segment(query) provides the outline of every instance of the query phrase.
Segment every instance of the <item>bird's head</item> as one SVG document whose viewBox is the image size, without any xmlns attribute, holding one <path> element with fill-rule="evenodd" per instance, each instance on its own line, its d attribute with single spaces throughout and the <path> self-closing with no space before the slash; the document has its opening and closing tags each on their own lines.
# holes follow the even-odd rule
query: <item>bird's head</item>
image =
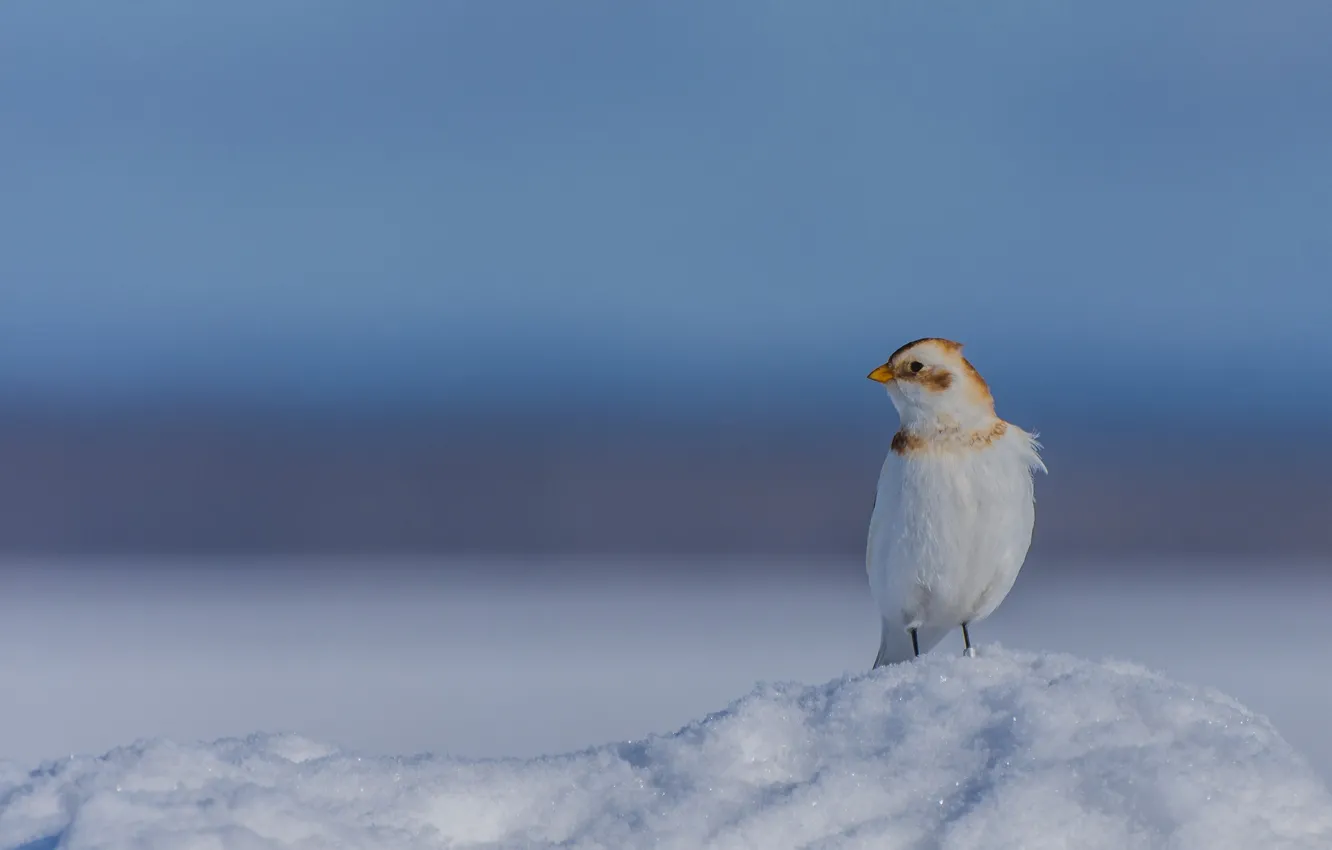
<svg viewBox="0 0 1332 850">
<path fill-rule="evenodd" d="M 895 351 L 886 363 L 873 370 L 867 377 L 885 385 L 904 426 L 936 427 L 949 426 L 969 427 L 992 420 L 995 416 L 993 400 L 986 382 L 962 354 L 962 344 L 945 339 L 925 338 L 908 343 Z"/>
</svg>

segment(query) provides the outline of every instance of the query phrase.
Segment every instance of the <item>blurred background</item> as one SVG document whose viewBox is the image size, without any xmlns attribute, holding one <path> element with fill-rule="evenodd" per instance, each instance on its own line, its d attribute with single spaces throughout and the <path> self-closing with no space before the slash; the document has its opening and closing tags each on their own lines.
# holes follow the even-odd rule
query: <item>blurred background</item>
<svg viewBox="0 0 1332 850">
<path fill-rule="evenodd" d="M 1332 6 L 1308 0 L 1266 6 L 1238 0 L 1006 5 L 949 4 L 312 2 L 70 3 L 0 5 L 0 582 L 0 678 L 18 722 L 0 731 L 0 755 L 31 760 L 149 735 L 214 736 L 282 726 L 372 749 L 518 755 L 668 729 L 740 695 L 756 678 L 825 678 L 868 666 L 878 632 L 860 561 L 876 475 L 896 422 L 888 399 L 864 375 L 904 341 L 927 335 L 959 339 L 995 391 L 1000 415 L 1041 434 L 1051 474 L 1038 482 L 1039 519 L 1029 567 L 986 637 L 1014 646 L 1126 657 L 1229 691 L 1265 714 L 1332 776 L 1331 685 L 1310 674 L 1331 631 L 1332 471 Z"/>
</svg>

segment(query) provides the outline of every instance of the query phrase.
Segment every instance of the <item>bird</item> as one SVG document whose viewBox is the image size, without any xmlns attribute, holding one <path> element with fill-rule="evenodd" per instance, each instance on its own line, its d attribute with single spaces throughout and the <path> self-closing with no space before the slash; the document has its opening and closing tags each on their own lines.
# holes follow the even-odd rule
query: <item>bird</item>
<svg viewBox="0 0 1332 850">
<path fill-rule="evenodd" d="M 884 385 L 900 420 L 880 472 L 867 536 L 866 565 L 870 587 L 882 620 L 881 643 L 873 668 L 911 660 L 939 644 L 952 629 L 961 626 L 965 656 L 975 656 L 968 627 L 990 615 L 1008 595 L 1026 558 L 1032 540 L 1035 514 L 1034 473 L 1046 471 L 1036 436 L 998 417 L 988 384 L 962 353 L 962 343 L 930 336 L 900 346 L 885 363 L 869 373 L 868 378 Z"/>
</svg>

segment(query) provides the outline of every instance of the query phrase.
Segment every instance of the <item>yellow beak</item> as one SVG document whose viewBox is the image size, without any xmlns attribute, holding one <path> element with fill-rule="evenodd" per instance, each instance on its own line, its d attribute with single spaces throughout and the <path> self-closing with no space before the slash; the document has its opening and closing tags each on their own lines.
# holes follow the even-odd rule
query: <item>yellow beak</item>
<svg viewBox="0 0 1332 850">
<path fill-rule="evenodd" d="M 889 364 L 884 364 L 873 370 L 868 376 L 869 379 L 880 383 L 886 384 L 894 380 L 895 376 Z"/>
</svg>

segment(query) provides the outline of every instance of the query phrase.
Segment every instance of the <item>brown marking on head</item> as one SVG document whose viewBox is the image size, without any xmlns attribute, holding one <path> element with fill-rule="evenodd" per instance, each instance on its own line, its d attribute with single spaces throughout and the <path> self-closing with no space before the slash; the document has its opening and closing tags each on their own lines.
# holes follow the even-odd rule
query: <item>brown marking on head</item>
<svg viewBox="0 0 1332 850">
<path fill-rule="evenodd" d="M 926 367 L 914 374 L 909 372 L 900 379 L 914 381 L 927 389 L 937 392 L 945 391 L 952 385 L 953 375 L 946 368 L 932 367 Z"/>
<path fill-rule="evenodd" d="M 993 410 L 993 397 L 987 383 L 967 358 L 959 356 L 964 370 L 964 378 L 968 393 L 977 403 L 985 405 Z"/>
<path fill-rule="evenodd" d="M 897 349 L 889 358 L 888 362 L 892 363 L 897 360 L 909 350 L 919 345 L 932 343 L 949 352 L 960 352 L 962 348 L 962 344 L 954 341 L 942 338 L 922 338 L 909 342 Z"/>
<path fill-rule="evenodd" d="M 975 368 L 962 354 L 963 344 L 943 338 L 921 338 L 903 345 L 892 354 L 886 364 L 894 379 L 905 382 L 915 383 L 930 391 L 941 392 L 950 389 L 955 376 L 960 378 L 969 397 L 977 404 L 993 411 L 993 400 L 988 385 Z M 948 365 L 922 365 L 913 372 L 912 363 L 922 363 L 915 355 L 921 347 L 931 349 L 934 356 L 925 359 L 942 360 Z"/>
</svg>

